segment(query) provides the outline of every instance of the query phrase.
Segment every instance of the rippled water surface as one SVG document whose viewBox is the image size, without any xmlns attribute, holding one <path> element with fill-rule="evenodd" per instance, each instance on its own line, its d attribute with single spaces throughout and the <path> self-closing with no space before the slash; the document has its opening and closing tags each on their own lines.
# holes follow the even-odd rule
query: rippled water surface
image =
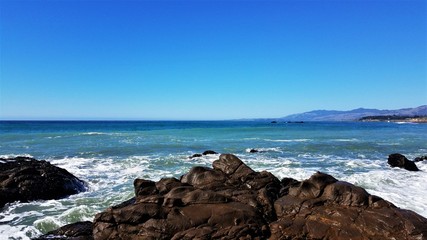
<svg viewBox="0 0 427 240">
<path fill-rule="evenodd" d="M 383 197 L 400 207 L 410 209 L 427 217 L 427 162 L 420 162 L 416 165 L 423 171 L 413 172 L 387 167 L 387 156 L 391 153 L 398 152 L 406 155 L 410 159 L 427 154 L 427 124 L 365 123 L 359 122 L 329 123 L 325 122 L 285 123 L 224 121 L 206 122 L 154 122 L 75 122 L 0 122 L 0 157 L 28 156 L 49 161 L 53 164 L 66 169 L 89 184 L 89 191 L 58 200 L 38 201 L 27 203 L 11 203 L 0 211 L 0 239 L 26 239 L 34 237 L 68 223 L 86 220 L 92 220 L 95 214 L 110 206 L 126 200 L 133 196 L 133 179 L 138 178 L 157 180 L 163 177 L 179 177 L 195 165 L 209 166 L 220 155 L 209 155 L 189 160 L 188 156 L 208 150 L 213 150 L 219 153 L 234 153 L 255 170 L 269 170 L 279 178 L 290 177 L 300 180 L 307 178 L 316 171 L 326 172 L 341 180 L 347 181 L 363 187 L 373 194 Z M 252 148 L 259 149 L 260 153 L 249 153 Z"/>
</svg>

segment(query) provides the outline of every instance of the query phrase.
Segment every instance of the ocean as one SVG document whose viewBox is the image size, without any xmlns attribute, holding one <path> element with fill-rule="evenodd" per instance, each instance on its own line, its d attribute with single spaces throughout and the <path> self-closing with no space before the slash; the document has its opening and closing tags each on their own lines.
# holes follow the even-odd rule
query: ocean
<svg viewBox="0 0 427 240">
<path fill-rule="evenodd" d="M 189 156 L 209 149 L 221 153 L 233 153 L 256 171 L 266 170 L 271 172 L 279 178 L 289 177 L 301 180 L 308 178 L 317 171 L 328 173 L 340 180 L 346 181 L 365 188 L 368 192 L 390 201 L 399 207 L 412 210 L 427 218 L 427 161 L 416 163 L 422 171 L 416 172 L 390 168 L 387 163 L 387 156 L 392 153 L 402 153 L 410 159 L 427 154 L 427 124 L 390 123 L 384 122 L 339 122 L 271 123 L 267 121 L 0 121 L 0 157 L 27 156 L 45 160 L 70 172 L 88 183 L 88 191 L 63 199 L 9 204 L 0 211 L 0 239 L 28 239 L 67 224 L 79 221 L 93 220 L 94 215 L 108 207 L 122 202 L 134 196 L 132 181 L 136 178 L 155 180 L 165 177 L 179 177 L 195 165 L 210 167 L 213 161 L 218 159 L 219 153 L 190 159 Z M 259 153 L 250 153 L 250 149 L 258 149 Z"/>
</svg>

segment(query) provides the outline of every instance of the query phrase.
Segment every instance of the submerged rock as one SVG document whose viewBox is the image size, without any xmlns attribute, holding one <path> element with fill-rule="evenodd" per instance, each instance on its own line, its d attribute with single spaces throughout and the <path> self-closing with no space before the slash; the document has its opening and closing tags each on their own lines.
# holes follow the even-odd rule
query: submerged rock
<svg viewBox="0 0 427 240">
<path fill-rule="evenodd" d="M 256 149 L 251 149 L 250 148 L 249 153 L 257 153 L 260 151 Z"/>
<path fill-rule="evenodd" d="M 416 157 L 414 160 L 414 162 L 418 162 L 422 161 L 427 160 L 427 155 L 419 157 Z"/>
<path fill-rule="evenodd" d="M 291 178 L 278 179 L 267 171 L 258 172 L 254 171 L 235 156 L 230 154 L 223 154 L 212 164 L 213 168 L 196 166 L 180 178 L 164 178 L 157 182 L 140 179 L 134 181 L 135 197 L 96 215 L 93 224 L 93 239 L 100 239 L 415 239 L 427 239 L 427 219 L 411 211 L 398 208 L 391 203 L 379 197 L 367 193 L 364 189 L 336 179 L 329 175 L 318 172 L 302 182 Z"/>
<path fill-rule="evenodd" d="M 205 155 L 218 154 L 218 153 L 212 150 L 207 150 L 205 151 L 201 154 L 198 153 L 194 154 L 188 158 L 191 158 L 189 159 L 201 157 Z"/>
<path fill-rule="evenodd" d="M 81 192 L 86 190 L 85 183 L 64 169 L 55 166 L 46 161 L 40 161 L 32 158 L 22 157 L 15 157 L 17 158 L 6 159 L 0 158 L 0 208 L 6 204 L 16 201 L 24 201 L 57 199 Z"/>
<path fill-rule="evenodd" d="M 189 159 L 200 157 L 204 156 L 201 154 L 194 154 L 188 158 L 191 158 Z"/>
<path fill-rule="evenodd" d="M 390 154 L 388 158 L 388 164 L 392 167 L 396 167 L 403 168 L 410 171 L 419 171 L 418 167 L 416 165 L 413 161 L 408 160 L 404 155 L 397 153 L 393 153 L 395 154 Z"/>
<path fill-rule="evenodd" d="M 212 150 L 207 150 L 203 152 L 202 155 L 219 154 L 218 153 Z"/>
<path fill-rule="evenodd" d="M 88 240 L 93 240 L 93 223 L 88 221 L 84 221 L 86 222 L 79 222 L 71 224 L 66 225 L 56 230 L 47 233 L 37 238 L 32 239 L 35 240 Z"/>
</svg>

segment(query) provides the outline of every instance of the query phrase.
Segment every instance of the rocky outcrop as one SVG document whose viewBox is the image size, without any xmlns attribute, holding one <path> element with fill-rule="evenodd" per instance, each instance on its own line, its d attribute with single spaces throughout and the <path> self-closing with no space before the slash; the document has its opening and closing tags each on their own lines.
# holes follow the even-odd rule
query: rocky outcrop
<svg viewBox="0 0 427 240">
<path fill-rule="evenodd" d="M 269 172 L 255 172 L 234 155 L 223 154 L 213 164 L 213 168 L 201 167 L 194 167 L 179 179 L 173 178 L 164 178 L 157 182 L 140 179 L 134 180 L 135 197 L 96 215 L 93 226 L 93 239 L 427 239 L 427 219 L 411 211 L 400 209 L 385 200 L 367 193 L 364 189 L 336 179 L 329 175 L 318 172 L 309 179 L 300 182 L 290 178 L 279 180 Z"/>
<path fill-rule="evenodd" d="M 425 156 L 417 157 L 413 160 L 415 161 L 413 162 L 419 162 L 427 160 L 427 155 L 423 155 Z"/>
<path fill-rule="evenodd" d="M 23 201 L 56 199 L 61 198 L 84 191 L 86 190 L 85 183 L 64 169 L 55 166 L 46 161 L 40 161 L 32 158 L 22 157 L 15 157 L 17 158 L 6 159 L 0 158 L 0 209 L 7 203 L 10 203 L 16 201 Z"/>
<path fill-rule="evenodd" d="M 418 167 L 416 166 L 415 162 L 408 160 L 404 155 L 397 153 L 393 153 L 395 154 L 390 154 L 388 157 L 388 164 L 392 167 L 397 167 L 405 169 L 409 171 L 419 171 Z"/>
<path fill-rule="evenodd" d="M 66 225 L 56 230 L 49 232 L 48 233 L 37 238 L 32 239 L 35 240 L 93 240 L 93 223 L 88 221 L 84 221 L 86 222 L 79 222 L 71 224 Z"/>
<path fill-rule="evenodd" d="M 368 194 L 364 189 L 343 181 L 339 181 L 329 175 L 317 172 L 310 179 L 300 182 L 291 182 L 284 186 L 286 193 L 273 203 L 278 220 L 270 224 L 271 239 L 395 239 L 427 239 L 427 220 L 414 212 L 397 208 L 391 203 L 376 196 Z"/>
</svg>

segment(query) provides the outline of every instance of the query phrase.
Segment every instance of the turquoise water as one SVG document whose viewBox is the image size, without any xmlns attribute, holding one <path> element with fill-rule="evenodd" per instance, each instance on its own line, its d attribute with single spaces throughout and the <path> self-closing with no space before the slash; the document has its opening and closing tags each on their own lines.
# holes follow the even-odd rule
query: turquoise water
<svg viewBox="0 0 427 240">
<path fill-rule="evenodd" d="M 0 125 L 0 154 L 3 158 L 21 155 L 47 160 L 56 165 L 66 169 L 89 184 L 89 191 L 72 196 L 67 199 L 10 204 L 0 212 L 0 236 L 9 239 L 27 239 L 68 223 L 85 220 L 92 220 L 95 214 L 109 206 L 126 200 L 133 195 L 132 181 L 137 177 L 155 180 L 172 176 L 179 177 L 195 165 L 209 166 L 220 155 L 210 155 L 189 160 L 188 156 L 208 150 L 213 150 L 219 153 L 234 153 L 255 170 L 269 170 L 279 178 L 290 177 L 301 180 L 307 178 L 316 171 L 321 171 L 331 174 L 337 178 L 365 187 L 372 194 L 379 195 L 400 207 L 407 208 L 427 217 L 427 207 L 425 203 L 427 194 L 427 162 L 416 163 L 423 172 L 410 172 L 399 169 L 390 169 L 387 164 L 387 157 L 390 153 L 399 152 L 405 155 L 410 159 L 427 154 L 427 124 L 368 123 L 364 122 L 330 122 L 282 123 L 272 124 L 266 121 L 160 121 L 140 122 L 136 121 L 122 122 L 95 121 L 83 122 L 76 121 L 66 122 L 16 122 L 2 121 Z M 248 153 L 251 148 L 260 149 L 260 153 Z"/>
</svg>

